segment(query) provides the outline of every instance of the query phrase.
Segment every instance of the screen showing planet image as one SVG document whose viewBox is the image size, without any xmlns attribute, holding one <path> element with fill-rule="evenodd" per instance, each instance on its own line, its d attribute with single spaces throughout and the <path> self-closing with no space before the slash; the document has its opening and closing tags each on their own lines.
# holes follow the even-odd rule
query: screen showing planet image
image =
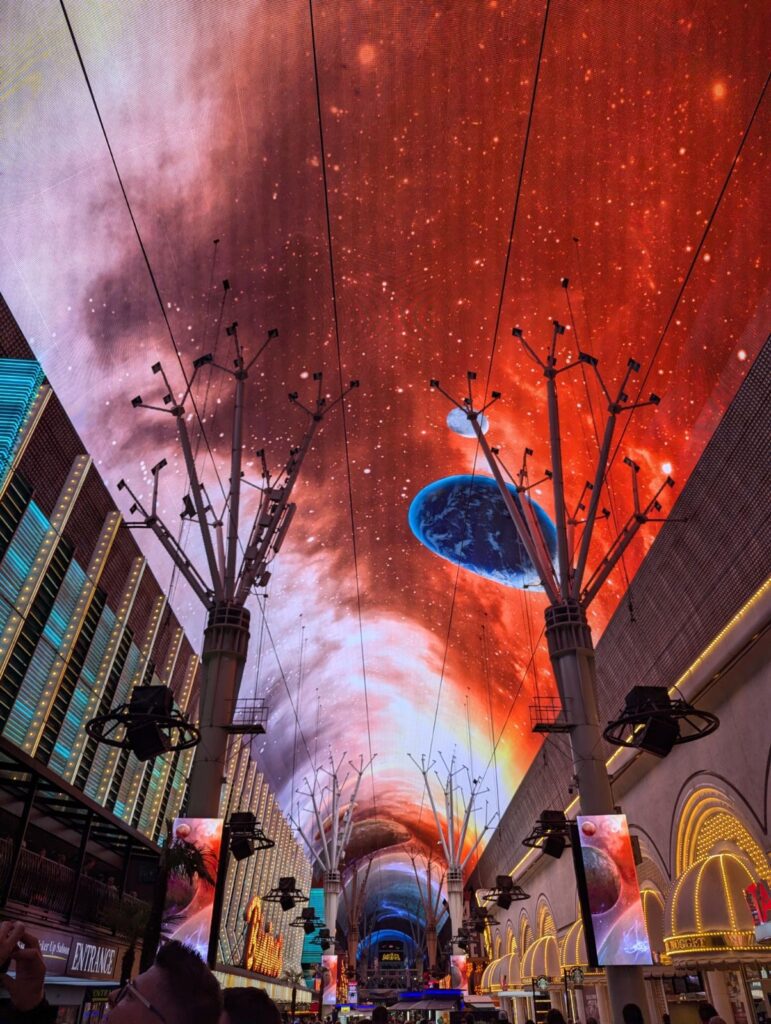
<svg viewBox="0 0 771 1024">
<path fill-rule="evenodd" d="M 597 953 L 597 961 L 600 966 L 651 965 L 652 959 L 634 861 L 634 856 L 626 817 L 622 815 L 595 815 L 577 817 L 577 825 L 587 890 L 587 898 Z"/>
<path fill-rule="evenodd" d="M 443 478 L 426 485 L 412 500 L 408 516 L 410 528 L 417 539 L 434 554 L 478 575 L 510 587 L 540 590 L 541 584 L 535 568 L 519 538 L 496 480 L 487 476 L 466 474 Z M 521 497 L 514 485 L 507 485 L 511 498 L 539 534 L 543 545 L 552 560 L 556 557 L 556 531 L 553 523 L 543 508 L 527 496 Z"/>
<path fill-rule="evenodd" d="M 223 827 L 223 819 L 197 818 L 176 818 L 173 824 L 171 841 L 177 862 L 186 866 L 170 870 L 167 883 L 161 935 L 163 941 L 176 940 L 193 949 L 206 961 L 208 955 L 211 933 L 215 887 L 219 864 Z"/>
</svg>

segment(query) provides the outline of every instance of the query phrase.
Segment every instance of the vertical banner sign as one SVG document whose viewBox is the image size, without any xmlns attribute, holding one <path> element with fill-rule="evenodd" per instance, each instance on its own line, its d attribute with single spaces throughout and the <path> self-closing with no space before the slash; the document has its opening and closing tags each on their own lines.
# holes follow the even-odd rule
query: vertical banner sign
<svg viewBox="0 0 771 1024">
<path fill-rule="evenodd" d="M 215 886 L 196 874 L 192 881 L 178 872 L 173 872 L 168 879 L 161 935 L 163 941 L 177 940 L 195 950 L 205 961 L 209 950 L 215 894 Z M 210 878 L 216 882 L 218 873 L 222 842 L 223 820 L 207 818 L 176 818 L 173 825 L 173 841 L 188 845 L 192 855 L 200 855 Z"/>
<path fill-rule="evenodd" d="M 768 942 L 771 938 L 771 891 L 768 883 L 761 879 L 746 888 L 745 895 L 751 911 L 755 928 L 754 934 L 757 942 Z"/>
<path fill-rule="evenodd" d="M 338 955 L 327 954 L 322 956 L 322 970 L 323 974 L 322 985 L 323 990 L 322 995 L 322 1002 L 323 1006 L 334 1006 L 337 1002 L 338 964 Z"/>
<path fill-rule="evenodd" d="M 464 954 L 453 954 L 451 957 L 451 988 L 461 990 L 466 994 L 468 993 L 468 957 Z"/>
<path fill-rule="evenodd" d="M 585 885 L 585 902 L 591 920 L 583 924 L 592 930 L 598 961 L 599 966 L 622 966 L 649 965 L 653 963 L 635 868 L 633 851 L 626 817 L 622 815 L 577 816 L 577 830 L 580 847 L 580 861 L 582 866 Z"/>
</svg>

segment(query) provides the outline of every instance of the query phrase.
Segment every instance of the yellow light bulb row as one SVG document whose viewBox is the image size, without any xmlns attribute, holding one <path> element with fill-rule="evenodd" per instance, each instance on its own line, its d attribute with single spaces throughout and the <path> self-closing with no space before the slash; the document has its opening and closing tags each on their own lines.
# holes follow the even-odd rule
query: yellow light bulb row
<svg viewBox="0 0 771 1024">
<path fill-rule="evenodd" d="M 165 596 L 159 595 L 154 602 L 150 621 L 143 645 L 140 651 L 140 659 L 137 669 L 131 682 L 130 689 L 141 682 L 155 641 L 155 635 L 162 608 L 165 603 Z M 119 755 L 118 749 L 114 748 L 109 753 L 99 791 L 99 801 L 103 800 L 108 792 L 113 780 L 113 776 Z"/>
<path fill-rule="evenodd" d="M 40 387 L 37 395 L 30 407 L 17 435 L 16 447 L 13 453 L 12 461 L 4 483 L 0 488 L 0 500 L 3 497 L 19 465 L 30 440 L 34 433 L 43 411 L 47 405 L 52 393 L 50 386 L 44 382 Z"/>
<path fill-rule="evenodd" d="M 76 489 L 75 483 L 82 472 L 83 466 L 87 467 L 91 460 L 83 455 L 75 459 L 69 480 L 64 489 L 60 502 L 61 513 L 55 514 L 52 518 L 30 572 L 18 598 L 15 607 L 18 614 L 12 615 L 0 641 L 0 673 L 5 669 L 11 646 L 16 639 L 27 610 L 36 595 L 49 564 L 55 544 L 59 539 L 61 527 L 65 523 L 72 504 L 72 497 L 78 493 L 82 484 L 82 477 Z"/>
<path fill-rule="evenodd" d="M 36 713 L 32 721 L 32 731 L 28 735 L 22 748 L 29 752 L 33 751 L 37 746 L 44 727 L 44 721 L 48 716 L 61 684 L 71 654 L 75 636 L 80 632 L 88 607 L 97 587 L 103 567 L 117 532 L 120 517 L 115 511 L 108 514 L 92 558 L 87 575 L 87 582 L 82 591 L 57 656 L 61 663 L 58 672 L 51 674 L 38 704 Z"/>
<path fill-rule="evenodd" d="M 106 651 L 98 672 L 94 688 L 86 710 L 85 720 L 93 717 L 103 694 L 104 687 L 111 669 L 138 587 L 145 565 L 145 560 L 141 557 L 134 560 L 124 595 L 121 601 Z M 77 766 L 86 738 L 85 730 L 81 730 L 77 738 L 71 757 L 68 761 L 68 778 L 77 773 Z"/>
</svg>

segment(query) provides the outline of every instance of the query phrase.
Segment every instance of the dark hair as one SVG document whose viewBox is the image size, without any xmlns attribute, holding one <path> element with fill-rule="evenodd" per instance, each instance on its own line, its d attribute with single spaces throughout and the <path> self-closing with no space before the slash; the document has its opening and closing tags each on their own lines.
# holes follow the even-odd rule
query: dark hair
<svg viewBox="0 0 771 1024">
<path fill-rule="evenodd" d="M 565 1024 L 565 1020 L 560 1010 L 552 1008 L 547 1012 L 546 1024 Z"/>
<path fill-rule="evenodd" d="M 387 1024 L 389 1017 L 387 1008 L 383 1005 L 378 1005 L 374 1007 L 372 1014 L 372 1020 L 373 1024 Z"/>
<path fill-rule="evenodd" d="M 227 1013 L 232 1024 L 281 1024 L 281 1015 L 276 1005 L 264 990 L 256 988 L 240 987 L 226 988 L 223 994 L 224 1009 Z"/>
<path fill-rule="evenodd" d="M 644 1021 L 641 1009 L 636 1003 L 627 1003 L 622 1010 L 622 1015 L 624 1024 L 644 1024 Z"/>
<path fill-rule="evenodd" d="M 206 964 L 195 951 L 177 941 L 170 941 L 161 946 L 156 955 L 155 964 L 168 979 L 169 1003 L 173 1010 L 172 1021 L 181 1024 L 217 1024 L 222 1010 L 222 995 L 218 982 Z"/>
<path fill-rule="evenodd" d="M 700 1001 L 697 1008 L 700 1021 L 708 1022 L 714 1017 L 718 1016 L 718 1012 L 711 1004 L 706 1001 Z"/>
</svg>

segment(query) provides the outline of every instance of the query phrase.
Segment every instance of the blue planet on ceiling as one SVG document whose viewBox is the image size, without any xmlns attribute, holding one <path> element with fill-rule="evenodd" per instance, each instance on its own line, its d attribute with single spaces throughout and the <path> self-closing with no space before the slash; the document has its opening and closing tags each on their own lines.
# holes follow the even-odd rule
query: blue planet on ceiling
<svg viewBox="0 0 771 1024">
<path fill-rule="evenodd" d="M 490 580 L 515 588 L 541 589 L 535 569 L 517 534 L 495 480 L 484 476 L 459 475 L 440 479 L 424 487 L 413 499 L 408 514 L 409 524 L 416 538 L 436 555 Z M 506 485 L 517 502 L 528 501 L 534 510 L 553 560 L 556 555 L 556 530 L 549 516 L 536 502 L 520 498 L 513 485 Z"/>
<path fill-rule="evenodd" d="M 464 410 L 454 406 L 447 415 L 446 420 L 448 427 L 455 433 L 464 437 L 472 438 L 477 437 L 472 424 Z M 487 434 L 489 427 L 489 421 L 485 415 L 481 413 L 479 420 L 483 434 Z"/>
</svg>

